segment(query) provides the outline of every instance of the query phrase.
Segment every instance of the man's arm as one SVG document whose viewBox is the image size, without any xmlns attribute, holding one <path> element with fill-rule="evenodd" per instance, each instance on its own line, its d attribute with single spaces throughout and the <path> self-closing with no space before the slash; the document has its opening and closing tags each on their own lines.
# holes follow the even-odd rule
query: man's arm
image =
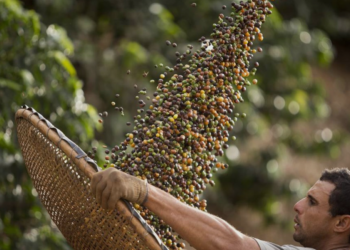
<svg viewBox="0 0 350 250">
<path fill-rule="evenodd" d="M 260 250 L 260 248 L 255 240 L 241 233 L 222 219 L 210 214 L 191 207 L 179 201 L 169 194 L 137 178 L 122 172 L 113 168 L 109 168 L 94 175 L 91 182 L 92 194 L 95 195 L 97 201 L 106 209 L 113 209 L 119 199 L 123 198 L 132 202 L 141 203 L 161 218 L 177 232 L 181 237 L 198 250 Z"/>
<path fill-rule="evenodd" d="M 261 250 L 255 240 L 241 233 L 222 219 L 189 206 L 179 201 L 169 194 L 153 186 L 149 185 L 149 189 L 148 200 L 143 205 L 145 206 L 161 218 L 169 225 L 184 239 L 192 246 L 198 250 L 211 250 L 215 249 L 226 250 Z"/>
</svg>

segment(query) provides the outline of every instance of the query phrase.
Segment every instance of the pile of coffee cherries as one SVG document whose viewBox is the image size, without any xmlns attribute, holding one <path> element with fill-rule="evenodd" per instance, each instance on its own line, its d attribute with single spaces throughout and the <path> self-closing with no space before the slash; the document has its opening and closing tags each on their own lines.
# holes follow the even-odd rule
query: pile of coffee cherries
<svg viewBox="0 0 350 250">
<path fill-rule="evenodd" d="M 213 32 L 208 39 L 203 37 L 199 39 L 202 44 L 202 49 L 193 52 L 193 46 L 188 45 L 188 50 L 183 53 L 176 52 L 177 62 L 174 67 L 165 67 L 165 72 L 160 75 L 158 81 L 150 80 L 157 83 L 156 91 L 153 95 L 151 105 L 145 110 L 146 103 L 139 98 L 139 115 L 134 117 L 134 130 L 127 134 L 124 141 L 110 150 L 106 150 L 106 164 L 136 177 L 148 180 L 149 183 L 171 194 L 181 201 L 206 212 L 206 201 L 200 199 L 200 195 L 206 188 L 207 184 L 212 185 L 216 184 L 211 179 L 212 173 L 219 169 L 226 169 L 228 165 L 218 161 L 216 157 L 224 155 L 223 149 L 228 148 L 229 134 L 238 118 L 246 115 L 234 113 L 235 105 L 244 101 L 242 95 L 250 84 L 257 84 L 257 80 L 248 76 L 254 75 L 259 64 L 249 65 L 254 53 L 263 51 L 260 47 L 253 48 L 254 41 L 264 39 L 260 29 L 265 20 L 267 15 L 271 14 L 272 4 L 265 0 L 249 0 L 245 2 L 232 3 L 232 12 L 227 16 L 220 14 L 218 22 L 213 24 Z M 171 228 L 146 208 L 134 203 L 135 207 L 168 247 L 172 249 L 184 249 L 184 244 L 178 242 L 178 237 L 173 233 Z M 167 40 L 168 45 L 172 44 Z"/>
</svg>

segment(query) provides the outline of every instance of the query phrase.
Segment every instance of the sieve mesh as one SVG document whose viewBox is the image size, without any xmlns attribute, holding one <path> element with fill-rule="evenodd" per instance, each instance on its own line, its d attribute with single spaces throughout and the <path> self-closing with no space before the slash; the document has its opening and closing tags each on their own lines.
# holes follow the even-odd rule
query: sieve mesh
<svg viewBox="0 0 350 250">
<path fill-rule="evenodd" d="M 138 214 L 124 202 L 120 201 L 114 210 L 104 210 L 95 200 L 90 191 L 90 183 L 91 173 L 96 172 L 90 164 L 82 158 L 78 160 L 76 151 L 54 131 L 45 122 L 36 115 L 33 115 L 33 110 L 21 109 L 16 114 L 16 119 L 18 138 L 25 164 L 41 202 L 67 241 L 75 250 L 136 249 L 167 249 L 155 235 Z"/>
</svg>

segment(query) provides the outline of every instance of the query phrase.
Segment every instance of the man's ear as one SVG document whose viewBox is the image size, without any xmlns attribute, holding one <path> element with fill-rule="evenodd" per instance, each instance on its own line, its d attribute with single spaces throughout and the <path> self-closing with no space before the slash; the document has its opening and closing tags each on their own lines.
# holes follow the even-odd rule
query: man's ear
<svg viewBox="0 0 350 250">
<path fill-rule="evenodd" d="M 338 217 L 336 221 L 335 228 L 334 226 L 334 231 L 340 233 L 350 230 L 350 215 L 343 215 L 339 216 L 336 217 Z"/>
</svg>

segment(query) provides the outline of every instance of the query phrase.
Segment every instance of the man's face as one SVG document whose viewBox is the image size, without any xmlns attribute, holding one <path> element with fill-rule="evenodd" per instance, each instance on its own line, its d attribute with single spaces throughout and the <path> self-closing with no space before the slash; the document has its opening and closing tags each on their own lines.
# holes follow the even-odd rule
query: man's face
<svg viewBox="0 0 350 250">
<path fill-rule="evenodd" d="M 295 241 L 296 241 L 307 247 L 314 247 L 320 244 L 325 240 L 331 235 L 332 235 L 335 218 L 333 218 L 330 212 L 329 199 L 330 194 L 335 189 L 335 185 L 329 182 L 323 181 L 317 181 L 309 190 L 306 197 L 302 199 L 295 204 L 294 209 L 297 213 L 294 220 L 295 224 L 294 226 L 295 230 L 293 237 Z"/>
</svg>

